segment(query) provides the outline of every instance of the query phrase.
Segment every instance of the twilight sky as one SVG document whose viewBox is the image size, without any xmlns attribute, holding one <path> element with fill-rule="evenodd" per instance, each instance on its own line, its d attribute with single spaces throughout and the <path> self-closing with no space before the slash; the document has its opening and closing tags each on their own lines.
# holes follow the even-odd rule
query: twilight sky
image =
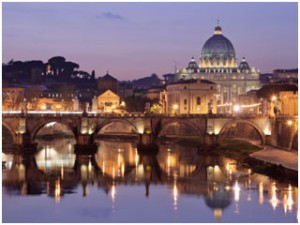
<svg viewBox="0 0 300 225">
<path fill-rule="evenodd" d="M 3 29 L 2 35 L 3 45 L 3 62 L 7 63 L 10 59 L 26 61 L 39 59 L 45 62 L 53 56 L 64 56 L 66 60 L 78 63 L 81 69 L 90 72 L 94 69 L 97 76 L 103 76 L 109 68 L 110 74 L 120 80 L 126 80 L 138 78 L 156 73 L 160 76 L 165 73 L 174 72 L 175 64 L 179 68 L 186 67 L 192 55 L 198 60 L 200 56 L 202 47 L 207 39 L 212 36 L 217 19 L 219 19 L 224 34 L 234 45 L 238 62 L 245 56 L 249 64 L 259 69 L 264 73 L 277 68 L 298 68 L 298 3 L 205 3 L 201 2 L 189 3 L 78 3 L 23 3 L 19 2 L 11 3 L 2 3 Z"/>
</svg>

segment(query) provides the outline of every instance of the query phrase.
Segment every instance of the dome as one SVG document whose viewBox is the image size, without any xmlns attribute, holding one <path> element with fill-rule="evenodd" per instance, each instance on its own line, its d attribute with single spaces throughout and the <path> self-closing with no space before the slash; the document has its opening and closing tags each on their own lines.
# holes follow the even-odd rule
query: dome
<svg viewBox="0 0 300 225">
<path fill-rule="evenodd" d="M 231 42 L 227 38 L 222 35 L 222 30 L 219 24 L 219 22 L 215 28 L 214 35 L 206 41 L 202 49 L 201 55 L 203 59 L 204 58 L 213 59 L 213 58 L 220 59 L 235 58 L 235 51 L 233 46 Z"/>
<path fill-rule="evenodd" d="M 249 65 L 244 57 L 243 58 L 239 65 L 239 69 L 242 71 L 250 71 L 250 69 Z"/>
<path fill-rule="evenodd" d="M 188 69 L 194 72 L 197 72 L 198 68 L 198 65 L 193 56 L 191 59 L 191 60 L 188 65 L 187 69 Z"/>
</svg>

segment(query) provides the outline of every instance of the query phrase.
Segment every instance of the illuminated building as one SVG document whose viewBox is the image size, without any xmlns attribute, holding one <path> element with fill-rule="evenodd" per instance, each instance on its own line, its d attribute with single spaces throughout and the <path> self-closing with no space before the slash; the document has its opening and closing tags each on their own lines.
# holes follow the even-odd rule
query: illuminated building
<svg viewBox="0 0 300 225">
<path fill-rule="evenodd" d="M 230 40 L 224 36 L 220 24 L 218 23 L 215 28 L 213 36 L 206 41 L 202 49 L 198 65 L 193 57 L 187 67 L 177 71 L 174 81 L 196 79 L 208 80 L 217 84 L 216 87 L 217 90 L 216 99 L 218 105 L 233 105 L 238 102 L 238 96 L 252 90 L 256 90 L 261 87 L 259 79 L 260 70 L 250 67 L 244 56 L 239 65 L 237 60 L 234 47 Z M 219 107 L 217 112 L 232 112 L 232 107 Z"/>
<path fill-rule="evenodd" d="M 102 112 L 106 112 L 110 113 L 113 112 L 119 108 L 120 104 L 120 97 L 116 94 L 110 90 L 106 90 L 105 92 L 99 95 L 97 99 L 98 105 L 98 109 Z"/>
<path fill-rule="evenodd" d="M 193 80 L 183 81 L 167 85 L 165 89 L 161 94 L 160 98 L 163 105 L 164 111 L 166 113 L 173 114 L 171 113 L 178 114 L 208 114 L 210 109 L 212 113 L 216 113 L 216 100 L 215 102 L 216 85 L 212 82 L 206 80 L 202 80 L 198 79 L 199 80 L 191 79 Z"/>
<path fill-rule="evenodd" d="M 279 93 L 279 97 L 281 105 L 281 114 L 285 115 L 292 116 L 298 115 L 298 91 L 282 91 L 280 92 Z"/>
</svg>

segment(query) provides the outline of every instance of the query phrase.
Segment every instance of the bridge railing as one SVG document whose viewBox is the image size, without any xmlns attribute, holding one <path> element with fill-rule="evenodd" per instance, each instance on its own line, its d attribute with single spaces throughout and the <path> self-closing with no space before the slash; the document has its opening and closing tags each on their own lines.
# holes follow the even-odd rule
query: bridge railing
<svg viewBox="0 0 300 225">
<path fill-rule="evenodd" d="M 130 118 L 138 118 L 145 117 L 150 118 L 148 117 L 155 118 L 242 118 L 246 119 L 266 117 L 266 116 L 254 114 L 245 114 L 247 115 L 239 114 L 165 114 L 157 114 L 137 112 L 131 112 L 116 114 L 118 113 L 105 113 L 93 112 L 71 111 L 26 111 L 26 112 L 19 110 L 14 111 L 2 111 L 2 116 L 39 116 L 43 117 L 56 116 L 54 117 L 61 116 L 82 116 L 84 115 L 90 117 L 114 118 L 123 118 L 121 117 Z M 280 118 L 298 118 L 297 116 L 291 117 L 285 117 Z"/>
</svg>

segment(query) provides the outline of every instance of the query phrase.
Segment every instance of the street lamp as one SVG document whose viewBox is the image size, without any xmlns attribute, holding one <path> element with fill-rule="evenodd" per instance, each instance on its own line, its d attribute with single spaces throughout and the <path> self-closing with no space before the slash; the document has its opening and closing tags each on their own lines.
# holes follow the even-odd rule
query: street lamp
<svg viewBox="0 0 300 225">
<path fill-rule="evenodd" d="M 173 103 L 173 108 L 175 115 L 178 108 L 179 107 L 177 103 L 176 103 L 174 105 Z"/>
<path fill-rule="evenodd" d="M 240 111 L 240 106 L 238 105 L 234 105 L 233 109 L 235 113 L 236 111 L 236 113 Z"/>
<path fill-rule="evenodd" d="M 277 98 L 274 94 L 271 98 L 271 99 L 273 102 L 277 100 Z"/>
<path fill-rule="evenodd" d="M 288 126 L 290 126 L 294 123 L 293 122 L 292 120 L 288 120 L 287 123 Z"/>
</svg>

